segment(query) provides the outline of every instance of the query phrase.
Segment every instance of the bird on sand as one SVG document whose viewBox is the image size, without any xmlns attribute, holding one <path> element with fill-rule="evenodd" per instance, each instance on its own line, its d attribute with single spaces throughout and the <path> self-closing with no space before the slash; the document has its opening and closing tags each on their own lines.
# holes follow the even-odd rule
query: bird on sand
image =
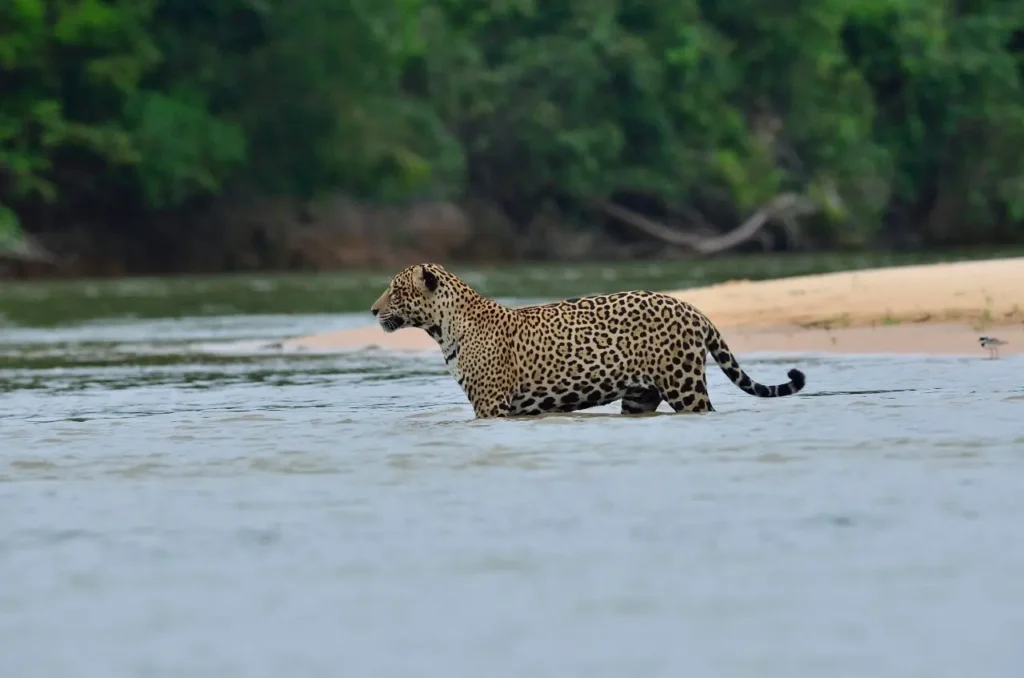
<svg viewBox="0 0 1024 678">
<path fill-rule="evenodd" d="M 999 347 L 1009 343 L 996 337 L 984 336 L 979 337 L 979 343 L 981 347 L 988 350 L 990 354 L 990 358 L 994 358 L 998 357 L 998 353 Z"/>
</svg>

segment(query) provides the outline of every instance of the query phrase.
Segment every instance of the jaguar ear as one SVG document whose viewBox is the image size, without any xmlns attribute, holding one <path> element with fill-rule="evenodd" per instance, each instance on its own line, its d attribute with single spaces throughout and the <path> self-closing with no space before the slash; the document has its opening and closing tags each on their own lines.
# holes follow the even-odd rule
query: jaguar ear
<svg viewBox="0 0 1024 678">
<path fill-rule="evenodd" d="M 433 293 L 438 288 L 439 280 L 436 275 L 421 265 L 418 268 L 418 274 L 426 290 Z"/>
<path fill-rule="evenodd" d="M 423 264 L 416 264 L 416 268 L 413 269 L 413 281 L 420 290 L 428 294 L 432 294 L 437 290 L 437 286 L 440 282 L 437 278 L 437 273 L 427 269 Z"/>
</svg>

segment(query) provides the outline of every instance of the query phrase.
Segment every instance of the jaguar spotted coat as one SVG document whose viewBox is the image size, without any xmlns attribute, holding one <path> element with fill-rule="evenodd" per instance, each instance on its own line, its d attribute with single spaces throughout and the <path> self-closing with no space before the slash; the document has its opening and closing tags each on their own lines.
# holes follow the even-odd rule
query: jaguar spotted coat
<svg viewBox="0 0 1024 678">
<path fill-rule="evenodd" d="M 511 309 L 477 293 L 467 284 L 438 264 L 420 264 L 408 267 L 395 276 L 370 310 L 387 333 L 408 327 L 423 329 L 439 343 L 448 370 L 464 391 L 478 419 L 576 411 L 621 400 L 622 414 L 652 413 L 664 400 L 677 412 L 701 413 L 713 410 L 706 384 L 705 355 L 708 351 L 731 381 L 744 392 L 761 398 L 794 395 L 804 387 L 805 375 L 797 369 L 789 370 L 787 384 L 766 385 L 755 382 L 741 368 L 716 327 L 695 307 L 665 294 L 646 291 L 626 291 Z"/>
</svg>

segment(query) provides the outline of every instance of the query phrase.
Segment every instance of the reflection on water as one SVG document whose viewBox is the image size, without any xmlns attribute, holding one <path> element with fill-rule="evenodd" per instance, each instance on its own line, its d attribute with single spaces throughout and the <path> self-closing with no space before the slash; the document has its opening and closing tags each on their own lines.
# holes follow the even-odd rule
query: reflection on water
<svg viewBox="0 0 1024 678">
<path fill-rule="evenodd" d="M 791 365 L 808 373 L 807 393 L 779 400 L 750 399 L 713 370 L 710 387 L 717 412 L 701 416 L 618 417 L 614 406 L 592 412 L 506 422 L 477 421 L 437 354 L 397 356 L 371 351 L 309 356 L 247 350 L 273 338 L 348 323 L 348 318 L 246 317 L 180 323 L 165 333 L 126 323 L 7 333 L 0 343 L 0 676 L 212 676 L 639 676 L 798 677 L 1011 676 L 1024 671 L 1024 551 L 1019 537 L 1024 493 L 1024 360 L 748 356 L 750 374 L 766 382 L 781 381 Z"/>
</svg>

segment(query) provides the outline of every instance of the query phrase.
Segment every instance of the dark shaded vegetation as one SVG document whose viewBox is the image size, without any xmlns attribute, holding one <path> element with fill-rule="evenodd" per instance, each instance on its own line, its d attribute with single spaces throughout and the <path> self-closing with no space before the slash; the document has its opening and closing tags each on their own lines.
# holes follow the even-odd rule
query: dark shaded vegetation
<svg viewBox="0 0 1024 678">
<path fill-rule="evenodd" d="M 777 5 L 741 0 L 496 1 L 234 0 L 6 0 L 0 11 L 0 248 L 27 233 L 62 262 L 55 270 L 109 274 L 393 265 L 419 256 L 481 262 L 513 259 L 646 257 L 750 249 L 791 250 L 997 245 L 1024 241 L 1024 6 L 1017 2 L 899 3 L 892 0 L 801 0 Z"/>
</svg>

